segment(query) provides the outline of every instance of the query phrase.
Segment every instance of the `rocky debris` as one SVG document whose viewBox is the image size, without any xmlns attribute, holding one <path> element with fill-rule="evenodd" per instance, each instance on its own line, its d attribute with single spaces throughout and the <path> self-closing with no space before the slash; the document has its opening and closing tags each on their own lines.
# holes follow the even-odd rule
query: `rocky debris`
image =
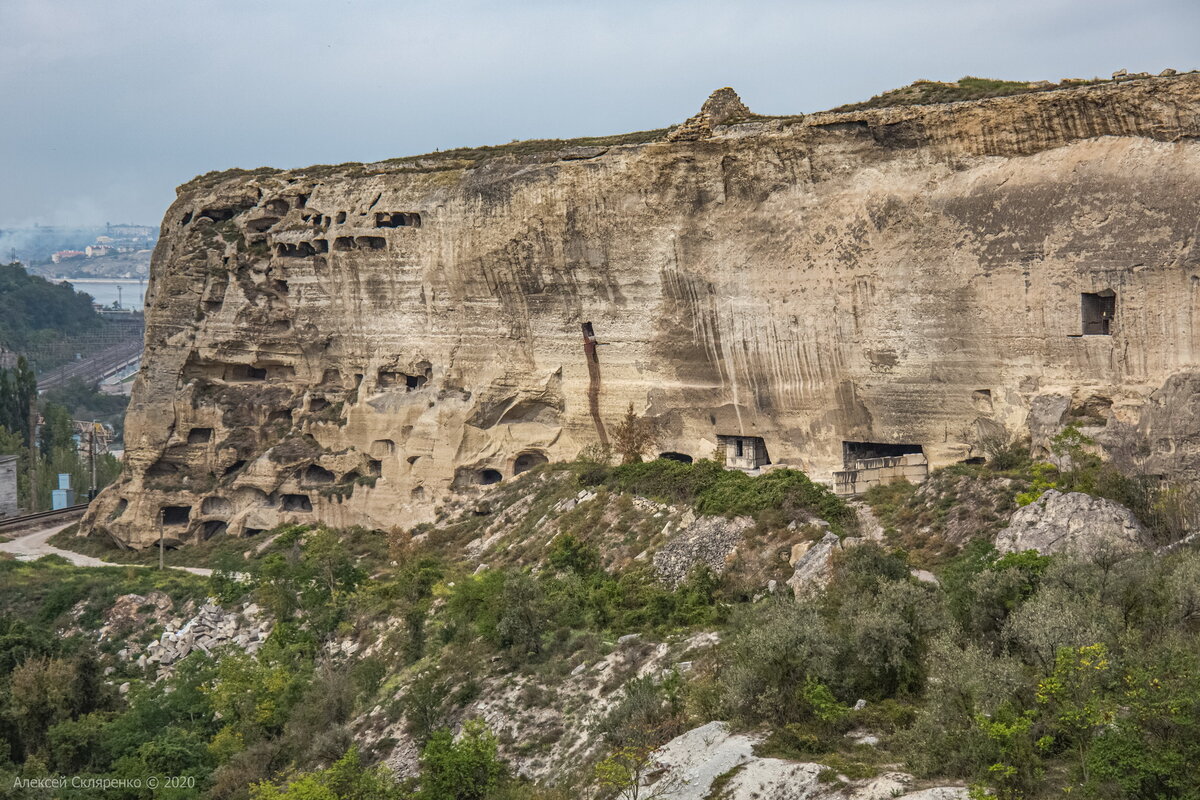
<svg viewBox="0 0 1200 800">
<path fill-rule="evenodd" d="M 869 505 L 859 500 L 849 502 L 855 512 L 858 522 L 859 535 L 866 540 L 881 542 L 885 539 L 885 530 Z"/>
<path fill-rule="evenodd" d="M 938 787 L 909 793 L 915 778 L 905 773 L 889 772 L 871 779 L 849 782 L 845 784 L 823 782 L 819 776 L 828 768 L 820 764 L 756 757 L 753 748 L 762 738 L 757 734 L 731 732 L 728 723 L 718 721 L 708 723 L 676 737 L 654 753 L 654 767 L 642 787 L 661 800 L 704 800 L 712 796 L 714 782 L 720 777 L 725 781 L 720 795 L 723 800 L 834 800 L 883 800 L 887 798 L 904 798 L 908 800 L 958 800 L 967 798 L 967 789 L 960 787 Z"/>
<path fill-rule="evenodd" d="M 794 572 L 787 582 L 796 598 L 820 590 L 828 584 L 832 576 L 832 558 L 835 552 L 861 544 L 864 539 L 851 537 L 842 540 L 835 534 L 828 533 L 817 543 L 801 543 L 792 549 L 792 564 Z"/>
<path fill-rule="evenodd" d="M 700 652 L 719 644 L 720 636 L 714 632 L 700 632 L 684 638 L 664 641 L 628 640 L 601 657 L 577 663 L 566 677 L 550 679 L 536 674 L 510 673 L 477 678 L 481 688 L 477 699 L 462 711 L 461 719 L 481 717 L 501 739 L 501 756 L 511 762 L 519 774 L 541 780 L 561 776 L 599 754 L 603 741 L 595 729 L 624 696 L 625 687 L 632 678 L 650 676 L 658 680 L 675 670 L 688 671 Z M 366 747 L 390 738 L 396 741 L 394 753 L 387 760 L 393 764 L 410 763 L 413 771 L 398 771 L 402 776 L 415 774 L 416 759 L 410 761 L 403 720 L 388 722 L 382 709 L 358 720 L 356 738 Z M 528 743 L 537 740 L 544 744 L 531 751 Z"/>
<path fill-rule="evenodd" d="M 675 522 L 669 522 L 663 532 L 669 539 L 653 556 L 653 565 L 659 578 L 672 586 L 679 585 L 696 564 L 705 564 L 716 574 L 722 574 L 746 531 L 754 526 L 753 518 L 746 517 L 728 518 L 722 517 L 698 516 L 688 511 L 679 523 L 677 531 Z"/>
<path fill-rule="evenodd" d="M 173 609 L 173 602 L 169 596 L 159 591 L 152 591 L 146 595 L 128 594 L 117 597 L 105 615 L 105 623 L 96 633 L 97 639 L 101 641 L 108 639 L 122 637 L 133 631 L 143 629 L 146 625 L 162 624 Z"/>
<path fill-rule="evenodd" d="M 1020 552 L 1033 549 L 1043 554 L 1070 553 L 1085 557 L 1094 557 L 1102 554 L 1129 555 L 1145 550 L 1152 544 L 1146 531 L 1129 509 L 1110 500 L 1076 492 L 1064 493 L 1050 489 L 1037 500 L 1014 513 L 1008 526 L 997 534 L 995 544 L 1000 553 Z"/>
<path fill-rule="evenodd" d="M 712 137 L 714 126 L 724 125 L 751 117 L 751 112 L 732 88 L 724 87 L 713 92 L 703 105 L 700 112 L 686 121 L 667 136 L 668 141 L 693 141 Z"/>
<path fill-rule="evenodd" d="M 143 654 L 137 656 L 138 667 L 158 666 L 157 680 L 161 680 L 173 673 L 173 665 L 198 649 L 208 655 L 221 648 L 232 645 L 250 655 L 257 653 L 269 635 L 273 626 L 258 606 L 251 603 L 245 603 L 239 613 L 228 611 L 210 600 L 193 617 L 185 621 L 178 617 L 168 621 L 159 639 L 150 643 Z M 119 658 L 132 658 L 132 652 L 127 649 L 118 653 Z"/>
<path fill-rule="evenodd" d="M 553 508 L 554 514 L 562 514 L 574 510 L 577 506 L 595 499 L 597 493 L 587 489 L 583 489 L 576 496 L 559 501 Z"/>
</svg>

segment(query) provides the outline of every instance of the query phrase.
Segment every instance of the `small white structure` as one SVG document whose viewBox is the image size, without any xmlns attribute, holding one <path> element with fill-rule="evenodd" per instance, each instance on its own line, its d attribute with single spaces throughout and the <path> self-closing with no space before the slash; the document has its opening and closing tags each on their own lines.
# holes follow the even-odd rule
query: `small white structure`
<svg viewBox="0 0 1200 800">
<path fill-rule="evenodd" d="M 718 444 L 725 450 L 725 463 L 726 467 L 749 471 L 758 469 L 771 463 L 764 440 L 760 437 L 737 435 L 718 435 Z"/>
<path fill-rule="evenodd" d="M 0 455 L 0 518 L 18 516 L 17 473 L 17 455 Z"/>
</svg>

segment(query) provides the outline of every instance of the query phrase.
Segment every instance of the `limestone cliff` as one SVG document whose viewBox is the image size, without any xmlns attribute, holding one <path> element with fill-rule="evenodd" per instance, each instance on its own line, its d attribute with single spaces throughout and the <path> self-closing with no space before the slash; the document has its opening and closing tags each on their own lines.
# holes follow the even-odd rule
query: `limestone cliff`
<svg viewBox="0 0 1200 800">
<path fill-rule="evenodd" d="M 157 540 L 194 541 L 225 530 L 243 536 L 288 520 L 389 528 L 429 519 L 443 500 L 550 459 L 571 459 L 632 405 L 660 421 L 662 450 L 697 458 L 712 455 L 720 437 L 748 437 L 755 463 L 792 464 L 824 480 L 843 466 L 845 441 L 918 448 L 935 466 L 978 454 L 982 435 L 1035 433 L 1081 408 L 1122 443 L 1144 431 L 1162 473 L 1173 471 L 1175 444 L 1197 439 L 1200 430 L 1163 421 L 1162 398 L 1200 366 L 1198 193 L 1200 175 L 1200 75 L 1188 74 L 958 103 L 719 123 L 714 114 L 702 115 L 702 136 L 541 148 L 532 144 L 377 163 L 208 175 L 183 186 L 163 222 L 148 295 L 146 354 L 128 414 L 126 473 L 93 504 L 84 525 L 139 547 Z"/>
</svg>

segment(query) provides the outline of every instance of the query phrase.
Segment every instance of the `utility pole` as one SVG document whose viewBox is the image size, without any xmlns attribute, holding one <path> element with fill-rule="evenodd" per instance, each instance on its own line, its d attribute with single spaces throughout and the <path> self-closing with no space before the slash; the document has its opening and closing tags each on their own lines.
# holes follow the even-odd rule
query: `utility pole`
<svg viewBox="0 0 1200 800">
<path fill-rule="evenodd" d="M 96 429 L 97 425 L 96 421 L 92 421 L 90 426 L 89 447 L 90 475 L 90 489 L 88 497 L 89 502 L 96 497 Z"/>
<path fill-rule="evenodd" d="M 38 509 L 38 477 L 37 462 L 39 454 L 39 449 L 36 436 L 38 412 L 36 405 L 36 393 L 30 403 L 29 422 L 29 464 L 30 486 L 30 513 L 36 513 Z"/>
</svg>

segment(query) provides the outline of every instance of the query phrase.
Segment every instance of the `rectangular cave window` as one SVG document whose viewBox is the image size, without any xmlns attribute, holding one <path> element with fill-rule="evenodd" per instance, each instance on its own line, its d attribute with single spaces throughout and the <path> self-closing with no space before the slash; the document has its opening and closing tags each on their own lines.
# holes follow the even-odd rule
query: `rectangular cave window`
<svg viewBox="0 0 1200 800">
<path fill-rule="evenodd" d="M 165 506 L 161 508 L 162 522 L 165 525 L 185 525 L 189 522 L 191 506 Z"/>
<path fill-rule="evenodd" d="M 381 476 L 382 472 L 382 461 L 378 459 L 370 459 L 368 462 L 368 474 L 371 476 Z"/>
<path fill-rule="evenodd" d="M 420 388 L 425 384 L 426 380 L 425 376 L 411 375 L 405 375 L 406 390 L 415 390 Z"/>
<path fill-rule="evenodd" d="M 1116 294 L 1111 290 L 1106 290 L 1096 293 L 1081 293 L 1082 335 L 1111 335 L 1111 322 L 1115 316 L 1116 304 Z"/>
<path fill-rule="evenodd" d="M 281 511 L 306 512 L 312 512 L 312 507 L 311 501 L 308 495 L 300 494 L 283 494 L 281 500 Z"/>
<path fill-rule="evenodd" d="M 193 428 L 189 431 L 187 440 L 188 444 L 195 444 L 206 443 L 210 441 L 212 437 L 212 428 Z"/>
</svg>

